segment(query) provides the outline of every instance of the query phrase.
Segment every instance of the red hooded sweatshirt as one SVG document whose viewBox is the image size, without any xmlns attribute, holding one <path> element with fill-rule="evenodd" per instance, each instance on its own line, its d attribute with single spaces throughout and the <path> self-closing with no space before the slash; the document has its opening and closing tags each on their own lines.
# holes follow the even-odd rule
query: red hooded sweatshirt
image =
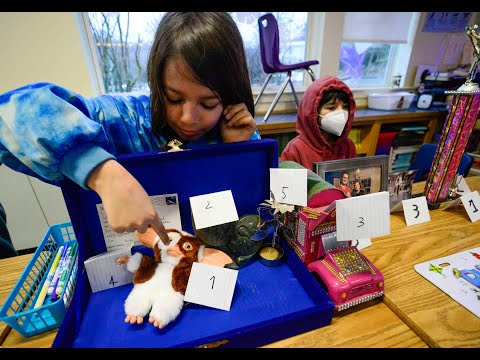
<svg viewBox="0 0 480 360">
<path fill-rule="evenodd" d="M 314 162 L 318 162 L 330 160 L 353 158 L 357 156 L 357 154 L 354 142 L 348 136 L 353 122 L 356 105 L 353 94 L 347 85 L 338 78 L 331 76 L 327 76 L 315 80 L 307 89 L 302 98 L 297 116 L 296 127 L 297 136 L 290 141 L 286 146 L 281 155 L 281 160 L 285 161 L 288 160 L 297 162 L 306 168 L 312 170 Z M 324 93 L 330 90 L 342 90 L 347 93 L 350 99 L 349 114 L 347 122 L 343 131 L 336 141 L 331 144 L 328 143 L 321 133 L 317 122 L 319 106 L 320 101 Z"/>
</svg>

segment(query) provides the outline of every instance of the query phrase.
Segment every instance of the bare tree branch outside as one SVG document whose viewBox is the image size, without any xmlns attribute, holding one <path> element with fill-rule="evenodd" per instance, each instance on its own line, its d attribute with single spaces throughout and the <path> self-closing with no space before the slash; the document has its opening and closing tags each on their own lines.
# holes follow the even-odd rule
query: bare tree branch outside
<svg viewBox="0 0 480 360">
<path fill-rule="evenodd" d="M 105 87 L 107 93 L 128 93 L 138 90 L 144 90 L 147 84 L 146 67 L 150 44 L 144 42 L 143 37 L 138 33 L 136 37 L 131 35 L 130 28 L 130 13 L 110 13 L 112 12 L 96 13 L 91 12 L 89 16 L 92 31 L 97 47 L 102 75 Z"/>
<path fill-rule="evenodd" d="M 146 73 L 147 63 L 151 44 L 159 22 L 164 13 L 98 12 L 88 12 L 90 25 L 96 45 L 103 79 L 106 92 L 111 94 L 120 93 L 148 93 L 149 91 Z M 290 13 L 274 12 L 281 26 L 281 51 L 282 62 L 289 63 L 303 61 L 305 52 L 306 23 L 307 13 Z M 230 12 L 240 30 L 244 42 L 246 55 L 252 86 L 260 86 L 266 76 L 262 69 L 260 57 L 258 28 L 257 19 L 264 13 L 258 12 Z M 282 75 L 275 75 L 268 86 L 278 86 L 283 82 Z M 303 72 L 297 72 L 292 79 L 295 84 L 303 82 Z"/>
</svg>

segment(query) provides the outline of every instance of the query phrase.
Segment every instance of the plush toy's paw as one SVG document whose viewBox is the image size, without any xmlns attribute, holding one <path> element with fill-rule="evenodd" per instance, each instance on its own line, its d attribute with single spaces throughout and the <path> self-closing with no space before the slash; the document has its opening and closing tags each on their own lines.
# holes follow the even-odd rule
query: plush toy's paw
<svg viewBox="0 0 480 360">
<path fill-rule="evenodd" d="M 153 324 L 153 326 L 157 327 L 157 328 L 161 329 L 167 324 L 165 324 L 161 321 L 157 320 L 152 316 L 151 317 L 150 315 L 149 322 Z"/>
<path fill-rule="evenodd" d="M 153 304 L 149 314 L 149 322 L 153 324 L 154 326 L 159 328 L 163 328 L 176 319 L 180 313 L 183 307 L 183 295 L 177 292 L 172 292 L 161 296 L 157 297 L 157 301 Z"/>
<path fill-rule="evenodd" d="M 117 264 L 124 264 L 128 262 L 129 258 L 129 256 L 124 256 L 120 257 L 116 260 Z"/>
<path fill-rule="evenodd" d="M 139 316 L 127 315 L 124 322 L 132 324 L 138 323 L 136 324 L 142 324 L 143 322 L 143 317 Z"/>
</svg>

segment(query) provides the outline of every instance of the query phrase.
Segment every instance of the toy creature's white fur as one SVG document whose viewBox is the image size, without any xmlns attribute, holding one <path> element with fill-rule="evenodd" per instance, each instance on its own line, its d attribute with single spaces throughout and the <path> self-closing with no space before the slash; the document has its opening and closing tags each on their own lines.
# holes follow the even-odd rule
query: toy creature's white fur
<svg viewBox="0 0 480 360">
<path fill-rule="evenodd" d="M 179 262 L 181 258 L 169 256 L 167 252 L 177 244 L 181 235 L 171 231 L 169 234 L 171 241 L 169 245 L 165 246 L 162 241 L 157 241 L 155 246 L 159 246 L 161 253 L 161 262 L 157 264 L 155 272 L 152 278 L 143 283 L 135 284 L 124 304 L 125 312 L 128 316 L 144 317 L 150 310 L 150 322 L 155 322 L 161 328 L 176 319 L 183 307 L 184 295 L 174 290 L 172 286 L 172 273 L 174 268 Z M 136 272 L 140 265 L 143 255 L 140 253 L 136 253 L 129 258 L 127 265 L 127 269 L 131 272 Z M 203 257 L 204 246 L 202 246 L 198 255 L 200 262 Z M 187 235 L 191 234 L 183 233 Z"/>
</svg>

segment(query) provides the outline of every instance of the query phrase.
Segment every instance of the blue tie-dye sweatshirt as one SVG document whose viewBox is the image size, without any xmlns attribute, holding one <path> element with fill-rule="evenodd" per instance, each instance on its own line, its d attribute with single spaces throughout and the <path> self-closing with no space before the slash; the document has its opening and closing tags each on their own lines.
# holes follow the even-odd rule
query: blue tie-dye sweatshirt
<svg viewBox="0 0 480 360">
<path fill-rule="evenodd" d="M 115 96 L 107 95 L 91 98 L 85 98 L 63 87 L 49 83 L 34 83 L 0 95 L 0 162 L 15 170 L 53 184 L 67 177 L 86 189 L 86 179 L 91 170 L 103 161 L 114 158 L 117 154 L 148 152 L 160 149 L 165 143 L 165 139 L 158 140 L 152 133 L 151 123 L 150 100 L 149 96 Z M 205 137 L 193 143 L 185 144 L 185 147 L 223 142 L 217 127 Z M 261 139 L 258 130 L 252 135 L 251 140 Z"/>
</svg>

